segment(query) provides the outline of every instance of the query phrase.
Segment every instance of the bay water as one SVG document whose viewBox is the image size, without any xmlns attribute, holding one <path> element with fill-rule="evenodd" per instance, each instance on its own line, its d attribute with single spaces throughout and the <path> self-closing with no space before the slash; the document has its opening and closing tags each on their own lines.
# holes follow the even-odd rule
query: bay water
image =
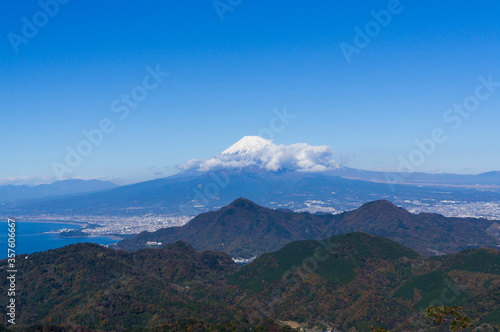
<svg viewBox="0 0 500 332">
<path fill-rule="evenodd" d="M 118 240 L 104 237 L 70 238 L 64 238 L 58 237 L 58 233 L 53 232 L 62 229 L 76 229 L 82 227 L 77 225 L 57 223 L 35 222 L 30 222 L 16 221 L 15 246 L 16 255 L 21 254 L 29 254 L 62 247 L 76 243 L 88 242 L 106 245 L 112 244 L 118 242 Z M 0 222 L 0 259 L 5 259 L 8 255 L 8 226 L 7 221 Z"/>
</svg>

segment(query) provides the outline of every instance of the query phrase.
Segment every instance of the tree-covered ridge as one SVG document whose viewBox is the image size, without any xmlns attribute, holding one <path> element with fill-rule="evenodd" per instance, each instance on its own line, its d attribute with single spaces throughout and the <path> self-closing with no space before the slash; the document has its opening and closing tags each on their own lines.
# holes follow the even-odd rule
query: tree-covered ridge
<svg viewBox="0 0 500 332">
<path fill-rule="evenodd" d="M 330 214 L 314 214 L 275 210 L 260 206 L 244 198 L 240 198 L 219 210 L 201 214 L 182 227 L 165 228 L 152 232 L 144 232 L 131 239 L 126 239 L 117 244 L 119 248 L 130 251 L 146 248 L 149 241 L 171 243 L 180 240 L 188 242 L 198 250 L 214 250 L 226 252 L 233 257 L 249 258 L 280 249 L 288 243 L 301 240 L 319 240 L 334 235 L 360 231 L 390 239 L 406 246 L 425 256 L 457 252 L 467 248 L 490 247 L 496 248 L 500 243 L 498 236 L 488 233 L 487 229 L 494 222 L 483 219 L 469 218 L 450 218 L 437 214 L 425 213 L 413 214 L 385 200 L 367 203 L 355 210 L 334 215 Z"/>
<path fill-rule="evenodd" d="M 223 323 L 231 323 L 238 312 L 244 322 L 248 314 L 234 305 L 236 290 L 226 285 L 223 276 L 236 270 L 237 266 L 227 254 L 207 251 L 199 253 L 186 243 L 178 242 L 158 250 L 144 250 L 133 254 L 117 251 L 93 244 L 78 244 L 31 255 L 26 259 L 18 256 L 18 273 L 17 285 L 18 313 L 17 326 L 24 327 L 37 323 L 48 325 L 60 325 L 71 324 L 77 326 L 84 326 L 90 329 L 113 330 L 175 326 L 185 319 L 199 321 L 206 327 Z M 243 326 L 251 327 L 252 323 L 242 323 Z M 7 292 L 1 292 L 4 302 Z M 1 288 L 7 287 L 5 281 Z M 5 317 L 1 318 L 6 325 Z"/>
<path fill-rule="evenodd" d="M 369 331 L 372 326 L 397 331 L 415 331 L 428 328 L 432 322 L 423 318 L 422 311 L 432 305 L 458 306 L 476 325 L 487 324 L 500 328 L 500 296 L 499 251 L 490 249 L 474 249 L 455 254 L 426 258 L 393 241 L 364 233 L 351 233 L 323 239 L 291 242 L 276 252 L 262 255 L 250 264 L 240 267 L 225 253 L 210 251 L 198 252 L 186 242 L 177 242 L 160 249 L 148 249 L 130 253 L 118 251 L 92 244 L 78 244 L 31 255 L 27 259 L 18 256 L 17 305 L 18 311 L 17 328 L 21 331 L 34 324 L 58 326 L 65 331 L 72 330 L 68 326 L 79 326 L 86 330 L 99 330 L 204 331 L 272 331 L 293 330 L 287 325 L 321 329 L 332 328 L 356 331 Z M 6 281 L 2 281 L 0 294 L 4 303 L 6 299 Z M 2 323 L 6 325 L 6 318 L 2 317 Z"/>
<path fill-rule="evenodd" d="M 430 258 L 425 258 L 392 241 L 362 233 L 351 233 L 317 241 L 302 241 L 294 242 L 273 253 L 263 255 L 230 276 L 227 281 L 246 291 L 246 296 L 239 304 L 252 308 L 257 307 L 262 315 L 276 318 L 282 321 L 292 321 L 311 326 L 344 330 L 354 327 L 358 330 L 369 331 L 371 326 L 383 327 L 395 331 L 415 331 L 428 328 L 429 321 L 424 319 L 421 314 L 425 308 L 433 305 L 462 306 L 465 313 L 473 318 L 475 323 L 485 323 L 500 328 L 499 310 L 500 306 L 500 276 L 497 269 L 500 265 L 498 250 L 488 249 L 467 250 L 461 253 Z"/>
</svg>

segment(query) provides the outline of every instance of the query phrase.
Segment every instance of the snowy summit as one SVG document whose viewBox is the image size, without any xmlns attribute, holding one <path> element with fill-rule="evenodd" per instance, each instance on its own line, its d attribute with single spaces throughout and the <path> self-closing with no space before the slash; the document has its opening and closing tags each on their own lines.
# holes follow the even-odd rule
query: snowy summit
<svg viewBox="0 0 500 332">
<path fill-rule="evenodd" d="M 244 137 L 227 149 L 222 152 L 222 155 L 227 155 L 242 154 L 254 152 L 262 150 L 269 147 L 274 144 L 269 140 L 267 140 L 258 136 L 244 136 Z"/>
</svg>

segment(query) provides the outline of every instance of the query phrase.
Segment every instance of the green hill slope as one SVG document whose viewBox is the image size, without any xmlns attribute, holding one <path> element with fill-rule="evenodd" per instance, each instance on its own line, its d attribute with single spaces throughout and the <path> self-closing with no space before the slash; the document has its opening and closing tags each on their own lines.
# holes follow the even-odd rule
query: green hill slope
<svg viewBox="0 0 500 332">
<path fill-rule="evenodd" d="M 413 214 L 384 200 L 367 203 L 355 210 L 334 215 L 330 214 L 318 215 L 275 210 L 260 206 L 244 198 L 240 198 L 219 210 L 201 214 L 183 226 L 163 229 L 153 232 L 144 232 L 131 239 L 127 239 L 118 243 L 118 248 L 130 251 L 147 248 L 147 241 L 170 243 L 180 240 L 188 242 L 198 250 L 214 250 L 226 252 L 233 257 L 249 258 L 280 249 L 286 244 L 294 241 L 323 239 L 334 235 L 352 232 L 364 232 L 393 240 L 408 247 L 425 256 L 435 255 L 439 253 L 453 253 L 467 248 L 486 247 L 496 248 L 500 243 L 499 237 L 486 232 L 493 222 L 484 219 L 464 218 L 448 218 L 441 215 L 427 213 Z"/>
<path fill-rule="evenodd" d="M 309 326 L 346 330 L 354 327 L 358 330 L 369 331 L 371 326 L 383 327 L 396 331 L 404 331 L 428 328 L 419 317 L 419 313 L 431 305 L 463 306 L 466 312 L 480 321 L 500 323 L 496 318 L 499 305 L 500 284 L 498 251 L 487 249 L 468 250 L 461 253 L 430 258 L 425 258 L 393 241 L 362 233 L 350 233 L 329 238 L 322 241 L 300 241 L 291 243 L 276 252 L 264 255 L 229 276 L 228 282 L 246 291 L 246 295 L 239 304 L 249 308 L 257 308 L 263 317 L 271 317 L 284 321 L 293 321 Z"/>
</svg>

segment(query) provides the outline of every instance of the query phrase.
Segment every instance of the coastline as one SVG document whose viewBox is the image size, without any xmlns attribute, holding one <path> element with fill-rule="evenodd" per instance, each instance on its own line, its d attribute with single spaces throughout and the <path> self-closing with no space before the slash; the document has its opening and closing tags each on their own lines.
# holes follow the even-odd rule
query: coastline
<svg viewBox="0 0 500 332">
<path fill-rule="evenodd" d="M 24 219 L 18 218 L 20 219 L 16 219 L 16 223 L 34 223 L 51 224 L 55 224 L 72 225 L 80 227 L 82 229 L 84 229 L 92 223 L 84 222 L 69 221 L 59 220 L 52 220 L 28 219 Z M 105 234 L 92 234 L 87 237 L 63 237 L 61 238 L 72 239 L 95 238 L 107 238 L 116 241 L 120 241 L 126 239 L 115 234 L 111 235 Z M 52 230 L 50 231 L 43 232 L 40 234 L 60 234 L 59 230 Z"/>
<path fill-rule="evenodd" d="M 120 241 L 116 236 L 98 235 L 96 234 L 90 237 L 80 238 L 74 237 L 68 238 L 58 237 L 60 228 L 68 228 L 71 226 L 64 222 L 50 222 L 46 221 L 42 222 L 38 222 L 31 220 L 25 222 L 21 221 L 17 226 L 20 227 L 17 232 L 16 237 L 17 241 L 16 246 L 16 253 L 23 254 L 31 254 L 59 248 L 69 245 L 79 243 L 95 243 L 104 246 L 113 245 Z M 7 247 L 8 244 L 6 239 L 0 239 L 0 246 Z M 0 255 L 0 260 L 7 258 L 7 250 Z M 71 223 L 77 225 L 70 227 L 80 229 L 82 224 Z M 65 224 L 68 226 L 61 226 Z"/>
<path fill-rule="evenodd" d="M 117 235 L 98 234 L 99 235 L 82 236 L 78 236 L 62 237 L 60 238 L 69 239 L 77 239 L 96 238 L 107 238 L 113 240 L 119 241 L 124 240 L 124 238 L 116 236 Z M 60 232 L 56 231 L 51 231 L 47 232 L 42 233 L 44 234 L 60 234 Z"/>
<path fill-rule="evenodd" d="M 85 222 L 66 221 L 58 220 L 30 220 L 20 219 L 16 219 L 16 223 L 38 223 L 57 224 L 64 224 L 71 225 L 80 226 L 83 228 L 87 227 L 89 223 Z"/>
</svg>

